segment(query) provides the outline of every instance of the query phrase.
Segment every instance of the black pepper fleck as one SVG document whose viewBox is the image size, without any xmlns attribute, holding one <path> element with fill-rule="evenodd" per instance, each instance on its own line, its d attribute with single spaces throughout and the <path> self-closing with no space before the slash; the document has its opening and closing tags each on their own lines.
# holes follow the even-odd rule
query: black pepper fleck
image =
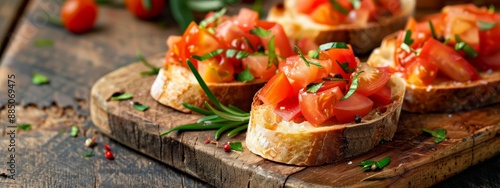
<svg viewBox="0 0 500 188">
<path fill-rule="evenodd" d="M 362 118 L 361 117 L 360 115 L 355 115 L 354 120 L 356 123 L 361 123 Z"/>
</svg>

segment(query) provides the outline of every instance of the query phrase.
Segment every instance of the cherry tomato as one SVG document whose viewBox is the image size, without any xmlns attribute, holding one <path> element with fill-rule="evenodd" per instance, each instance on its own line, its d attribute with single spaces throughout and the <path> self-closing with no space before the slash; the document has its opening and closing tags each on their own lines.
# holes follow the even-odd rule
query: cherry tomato
<svg viewBox="0 0 500 188">
<path fill-rule="evenodd" d="M 279 72 L 269 80 L 266 84 L 260 91 L 258 95 L 259 99 L 263 101 L 265 105 L 266 104 L 277 104 L 282 101 L 286 98 L 295 94 L 290 93 L 292 92 L 292 86 L 283 72 Z"/>
<path fill-rule="evenodd" d="M 374 103 L 377 106 L 383 106 L 389 104 L 391 101 L 391 89 L 390 87 L 386 85 L 379 91 L 369 96 L 369 100 L 370 98 Z"/>
<path fill-rule="evenodd" d="M 479 75 L 473 66 L 468 63 L 461 55 L 452 48 L 437 41 L 430 37 L 425 43 L 419 56 L 429 60 L 429 62 L 437 66 L 441 72 L 454 80 L 459 81 L 466 81 L 479 79 Z"/>
<path fill-rule="evenodd" d="M 334 105 L 344 96 L 342 92 L 338 87 L 335 87 L 324 91 L 313 93 L 308 92 L 303 89 L 299 92 L 299 98 L 300 108 L 302 113 L 306 120 L 314 126 L 317 126 L 336 115 L 333 109 Z"/>
<path fill-rule="evenodd" d="M 278 115 L 283 118 L 284 121 L 290 121 L 302 115 L 301 110 L 299 103 L 299 99 L 298 96 L 291 96 L 278 103 L 278 104 L 274 110 L 274 113 Z"/>
<path fill-rule="evenodd" d="M 125 4 L 127 8 L 132 14 L 138 18 L 143 19 L 149 19 L 161 15 L 165 8 L 165 0 L 125 0 Z M 146 1 L 150 1 L 150 9 L 148 10 L 146 5 Z"/>
<path fill-rule="evenodd" d="M 75 33 L 83 33 L 88 31 L 92 29 L 97 18 L 98 12 L 98 8 L 94 0 L 69 0 L 64 2 L 62 6 L 60 15 L 64 26 L 68 31 Z"/>
<path fill-rule="evenodd" d="M 344 123 L 353 122 L 356 115 L 360 115 L 362 117 L 366 116 L 371 110 L 373 106 L 373 101 L 372 101 L 367 97 L 362 94 L 355 92 L 348 98 L 344 100 L 340 101 L 335 104 L 333 108 L 333 112 L 336 116 L 337 120 L 341 123 Z"/>
<path fill-rule="evenodd" d="M 358 69 L 357 68 L 357 72 L 359 72 L 363 71 L 363 73 L 360 73 L 358 77 L 358 87 L 356 91 L 357 93 L 362 94 L 366 96 L 369 96 L 377 92 L 383 88 L 386 85 L 390 78 L 391 74 L 385 71 L 380 71 L 379 69 L 372 67 L 365 63 L 361 63 Z"/>
<path fill-rule="evenodd" d="M 318 73 L 320 68 L 314 65 L 307 65 L 299 55 L 295 55 L 286 59 L 286 61 L 282 62 L 280 66 L 280 71 L 284 73 L 292 85 L 293 87 L 293 91 L 296 93 L 301 89 L 305 87 L 309 84 L 317 80 L 318 78 Z M 320 61 L 328 61 L 326 60 L 316 60 L 308 58 L 307 59 L 315 62 Z M 324 77 L 328 75 L 322 75 L 324 76 L 319 76 L 319 78 Z"/>
</svg>

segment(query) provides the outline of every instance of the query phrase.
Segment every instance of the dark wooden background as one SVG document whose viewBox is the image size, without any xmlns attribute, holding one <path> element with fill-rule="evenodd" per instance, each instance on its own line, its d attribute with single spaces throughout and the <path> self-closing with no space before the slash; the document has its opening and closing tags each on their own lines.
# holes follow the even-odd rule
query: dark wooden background
<svg viewBox="0 0 500 188">
<path fill-rule="evenodd" d="M 7 133 L 7 96 L 6 91 L 7 75 L 15 74 L 16 114 L 18 123 L 31 123 L 32 130 L 18 132 L 16 139 L 16 181 L 0 176 L 0 187 L 18 186 L 23 187 L 211 187 L 203 182 L 121 145 L 100 134 L 90 120 L 88 105 L 91 87 L 98 78 L 120 67 L 136 61 L 135 52 L 139 51 L 146 56 L 164 53 L 166 49 L 165 40 L 171 34 L 179 34 L 180 32 L 167 11 L 163 17 L 152 21 L 137 20 L 124 9 L 112 6 L 100 6 L 98 23 L 91 32 L 80 35 L 71 34 L 59 27 L 48 23 L 48 16 L 58 16 L 60 3 L 64 0 L 0 0 L 0 122 L 2 126 L 0 137 L 0 174 L 6 173 L 7 151 L 9 140 Z M 500 187 L 500 157 L 498 156 L 471 168 L 435 186 L 437 187 Z M 35 71 L 49 76 L 51 81 L 49 85 L 37 86 L 31 84 L 31 76 Z M 111 161 L 105 159 L 102 144 L 109 143 L 117 159 Z M 93 149 L 83 146 L 85 138 L 97 136 L 98 146 Z M 33 44 L 37 40 L 53 40 L 53 46 L 38 47 Z M 69 136 L 69 130 L 72 125 L 80 126 L 80 132 L 76 138 Z M 87 159 L 81 155 L 92 150 L 96 155 Z M 434 11 L 418 10 L 417 15 Z M 266 7 L 274 3 L 266 1 Z"/>
</svg>

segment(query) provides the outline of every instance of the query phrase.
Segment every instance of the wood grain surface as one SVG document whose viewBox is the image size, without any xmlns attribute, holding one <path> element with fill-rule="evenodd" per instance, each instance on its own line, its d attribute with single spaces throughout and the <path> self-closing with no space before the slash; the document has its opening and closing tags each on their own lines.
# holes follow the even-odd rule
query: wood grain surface
<svg viewBox="0 0 500 188">
<path fill-rule="evenodd" d="M 89 107 L 90 89 L 94 82 L 107 73 L 137 60 L 134 53 L 138 50 L 146 56 L 164 52 L 166 48 L 165 40 L 168 35 L 180 33 L 168 12 L 159 19 L 151 21 L 138 20 L 129 14 L 126 9 L 100 5 L 99 12 L 100 16 L 96 26 L 91 32 L 80 35 L 70 34 L 62 28 L 48 23 L 47 16 L 57 16 L 62 0 L 0 0 L 0 40 L 6 49 L 0 52 L 1 59 L 0 67 L 0 187 L 213 187 L 199 179 L 153 158 L 147 156 L 115 141 L 97 131 L 90 119 Z M 7 134 L 7 98 L 5 84 L 9 74 L 16 74 L 16 111 L 17 123 L 28 123 L 32 125 L 32 131 L 19 131 L 16 140 L 18 148 L 16 180 L 8 179 L 1 175 L 6 172 L 5 166 L 7 145 L 10 141 Z M 500 187 L 500 157 L 497 157 L 472 167 L 435 187 Z M 31 84 L 32 72 L 39 72 L 47 75 L 51 80 L 50 85 L 36 86 Z M 114 152 L 117 160 L 109 161 L 103 157 L 103 143 L 109 144 Z M 98 146 L 93 149 L 83 147 L 84 139 L 97 135 Z M 36 47 L 34 42 L 40 39 L 54 41 L 54 46 Z M 70 137 L 68 131 L 73 124 L 81 128 L 77 138 Z M 265 179 L 260 176 L 252 179 L 265 183 L 278 180 L 278 178 Z M 95 157 L 86 158 L 81 155 L 91 150 L 95 152 Z M 221 172 L 206 173 L 206 177 L 220 176 Z M 238 5 L 227 9 L 234 13 L 242 6 Z M 264 7 L 268 7 L 276 1 L 265 1 Z M 240 178 L 229 182 L 244 182 L 248 179 Z M 270 162 L 261 162 L 260 166 L 272 166 Z M 148 145 L 149 141 L 143 140 L 140 145 Z M 186 156 L 196 155 L 192 149 Z M 168 151 L 157 151 L 159 156 Z M 278 175 L 280 181 L 287 177 Z M 199 155 L 200 161 L 205 156 Z M 176 153 L 180 158 L 182 153 Z M 215 169 L 216 163 L 210 169 Z M 190 170 L 194 165 L 188 165 Z"/>
<path fill-rule="evenodd" d="M 421 114 L 403 113 L 394 139 L 362 155 L 337 163 L 315 167 L 298 167 L 271 162 L 263 159 L 246 150 L 242 152 L 226 152 L 209 144 L 203 144 L 207 137 L 213 138 L 214 131 L 173 133 L 160 138 L 160 133 L 179 125 L 193 122 L 201 116 L 181 113 L 159 104 L 148 95 L 154 76 L 145 77 L 140 75 L 140 71 L 145 71 L 146 67 L 140 64 L 132 64 L 114 71 L 97 81 L 91 92 L 91 108 L 92 120 L 103 133 L 132 148 L 218 187 L 243 187 L 250 186 L 263 187 L 288 186 L 292 187 L 343 186 L 394 186 L 427 187 L 435 184 L 473 165 L 490 158 L 500 153 L 500 104 L 467 112 L 448 114 Z M 381 171 L 362 172 L 357 164 L 366 159 L 379 160 L 387 156 L 391 156 L 391 164 Z M 433 142 L 433 137 L 422 132 L 423 128 L 432 129 L 443 128 L 448 131 L 448 139 L 438 144 Z M 134 94 L 134 99 L 127 101 L 110 101 L 110 97 L 117 92 L 128 92 Z M 143 113 L 132 108 L 132 101 L 147 105 L 151 108 Z M 243 134 L 233 138 L 224 137 L 218 142 L 241 141 L 245 144 Z M 162 60 L 162 55 L 152 57 L 149 61 L 159 65 Z"/>
</svg>

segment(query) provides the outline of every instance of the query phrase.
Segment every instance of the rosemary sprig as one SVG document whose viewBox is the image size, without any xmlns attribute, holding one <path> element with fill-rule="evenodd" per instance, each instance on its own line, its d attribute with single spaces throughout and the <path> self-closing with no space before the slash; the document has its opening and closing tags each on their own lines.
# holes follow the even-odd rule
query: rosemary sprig
<svg viewBox="0 0 500 188">
<path fill-rule="evenodd" d="M 231 105 L 227 106 L 220 103 L 215 96 L 210 90 L 190 60 L 187 60 L 188 67 L 190 68 L 198 82 L 200 86 L 208 97 L 214 106 L 213 106 L 206 101 L 205 104 L 208 110 L 202 109 L 194 106 L 187 103 L 183 103 L 183 106 L 191 110 L 191 111 L 199 113 L 206 116 L 199 119 L 196 123 L 181 125 L 173 128 L 167 131 L 160 134 L 160 136 L 166 135 L 174 131 L 183 131 L 218 130 L 215 134 L 215 139 L 219 139 L 221 134 L 226 131 L 231 130 L 228 134 L 229 137 L 233 136 L 247 128 L 250 117 L 250 114 L 236 107 Z"/>
</svg>

